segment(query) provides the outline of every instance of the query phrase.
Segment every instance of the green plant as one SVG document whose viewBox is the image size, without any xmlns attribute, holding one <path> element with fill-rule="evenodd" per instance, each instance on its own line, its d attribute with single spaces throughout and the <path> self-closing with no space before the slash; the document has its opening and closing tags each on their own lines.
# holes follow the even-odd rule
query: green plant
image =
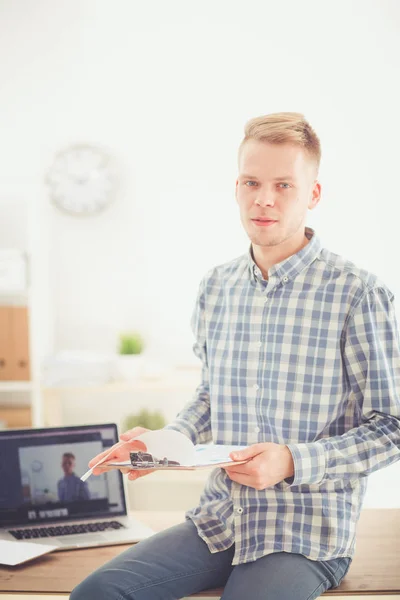
<svg viewBox="0 0 400 600">
<path fill-rule="evenodd" d="M 120 334 L 119 349 L 119 354 L 124 355 L 135 355 L 140 354 L 143 350 L 144 346 L 144 342 L 142 336 L 137 333 L 134 332 L 130 333 Z"/>
<path fill-rule="evenodd" d="M 150 430 L 161 429 L 166 425 L 166 421 L 164 416 L 160 411 L 151 412 L 146 409 L 142 409 L 139 413 L 130 415 L 125 419 L 124 426 L 124 431 L 129 430 L 137 426 L 140 426 Z"/>
</svg>

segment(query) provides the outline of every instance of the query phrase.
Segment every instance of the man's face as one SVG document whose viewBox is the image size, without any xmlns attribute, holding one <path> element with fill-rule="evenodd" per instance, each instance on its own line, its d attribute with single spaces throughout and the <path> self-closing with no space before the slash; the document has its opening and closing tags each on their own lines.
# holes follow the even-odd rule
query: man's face
<svg viewBox="0 0 400 600">
<path fill-rule="evenodd" d="M 311 158 L 299 147 L 290 143 L 274 144 L 249 139 L 242 147 L 239 162 L 239 174 L 236 183 L 236 196 L 240 211 L 241 221 L 252 243 L 262 247 L 276 246 L 293 237 L 303 236 L 307 210 L 315 207 L 320 197 L 320 184 L 315 180 L 316 168 Z"/>
<path fill-rule="evenodd" d="M 73 473 L 75 465 L 75 461 L 73 458 L 69 457 L 63 457 L 62 462 L 62 468 L 64 472 L 65 475 L 70 475 Z"/>
</svg>

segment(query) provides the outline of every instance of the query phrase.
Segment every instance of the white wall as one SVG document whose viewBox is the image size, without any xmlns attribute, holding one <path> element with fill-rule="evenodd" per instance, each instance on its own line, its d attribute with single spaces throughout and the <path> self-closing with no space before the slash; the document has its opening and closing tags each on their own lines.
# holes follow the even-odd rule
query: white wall
<svg viewBox="0 0 400 600">
<path fill-rule="evenodd" d="M 247 118 L 279 110 L 303 111 L 319 133 L 323 147 L 321 174 L 323 200 L 308 222 L 316 228 L 326 246 L 379 274 L 399 297 L 400 275 L 398 268 L 398 183 L 400 7 L 396 0 L 317 2 L 233 0 L 146 2 L 135 0 L 70 0 L 66 2 L 50 0 L 0 0 L 0 198 L 10 197 L 10 189 L 24 187 L 25 202 L 48 202 L 42 180 L 55 152 L 73 142 L 97 143 L 109 150 L 120 164 L 120 186 L 115 204 L 101 216 L 88 220 L 73 219 L 51 210 L 49 219 L 52 310 L 54 314 L 54 350 L 73 348 L 113 351 L 120 328 L 141 328 L 155 352 L 178 363 L 191 360 L 191 337 L 189 321 L 199 279 L 209 267 L 245 252 L 248 242 L 241 229 L 233 196 L 237 149 Z M 9 225 L 1 218 L 0 237 L 6 234 Z"/>
</svg>

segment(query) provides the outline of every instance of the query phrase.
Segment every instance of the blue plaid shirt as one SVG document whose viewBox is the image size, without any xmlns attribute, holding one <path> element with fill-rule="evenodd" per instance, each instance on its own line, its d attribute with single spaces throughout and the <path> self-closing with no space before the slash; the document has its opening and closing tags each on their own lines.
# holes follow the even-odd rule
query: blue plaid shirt
<svg viewBox="0 0 400 600">
<path fill-rule="evenodd" d="M 60 502 L 73 502 L 86 500 L 90 500 L 90 495 L 87 483 L 82 481 L 79 477 L 74 474 L 66 476 L 59 480 L 57 485 L 58 491 L 58 495 Z"/>
<path fill-rule="evenodd" d="M 305 232 L 310 241 L 302 250 L 269 269 L 268 280 L 264 280 L 250 252 L 209 272 L 201 282 L 192 324 L 196 340 L 193 351 L 202 360 L 202 380 L 193 400 L 184 407 L 170 427 L 187 435 L 195 443 L 206 443 L 250 445 L 261 442 L 287 444 L 294 458 L 295 476 L 261 491 L 231 481 L 223 469 L 212 470 L 198 507 L 187 512 L 212 553 L 235 545 L 234 564 L 246 563 L 273 552 L 300 553 L 315 561 L 354 555 L 356 526 L 366 488 L 368 474 L 400 459 L 400 344 L 392 293 L 377 277 L 324 248 L 312 229 L 306 228 Z"/>
</svg>

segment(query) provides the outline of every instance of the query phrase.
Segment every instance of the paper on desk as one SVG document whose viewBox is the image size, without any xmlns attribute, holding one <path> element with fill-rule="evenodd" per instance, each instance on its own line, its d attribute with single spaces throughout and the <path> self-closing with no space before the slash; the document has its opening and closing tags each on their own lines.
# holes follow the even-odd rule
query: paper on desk
<svg viewBox="0 0 400 600">
<path fill-rule="evenodd" d="M 56 549 L 56 546 L 19 541 L 12 541 L 0 540 L 0 563 L 5 565 L 14 566 L 26 562 Z"/>
</svg>

